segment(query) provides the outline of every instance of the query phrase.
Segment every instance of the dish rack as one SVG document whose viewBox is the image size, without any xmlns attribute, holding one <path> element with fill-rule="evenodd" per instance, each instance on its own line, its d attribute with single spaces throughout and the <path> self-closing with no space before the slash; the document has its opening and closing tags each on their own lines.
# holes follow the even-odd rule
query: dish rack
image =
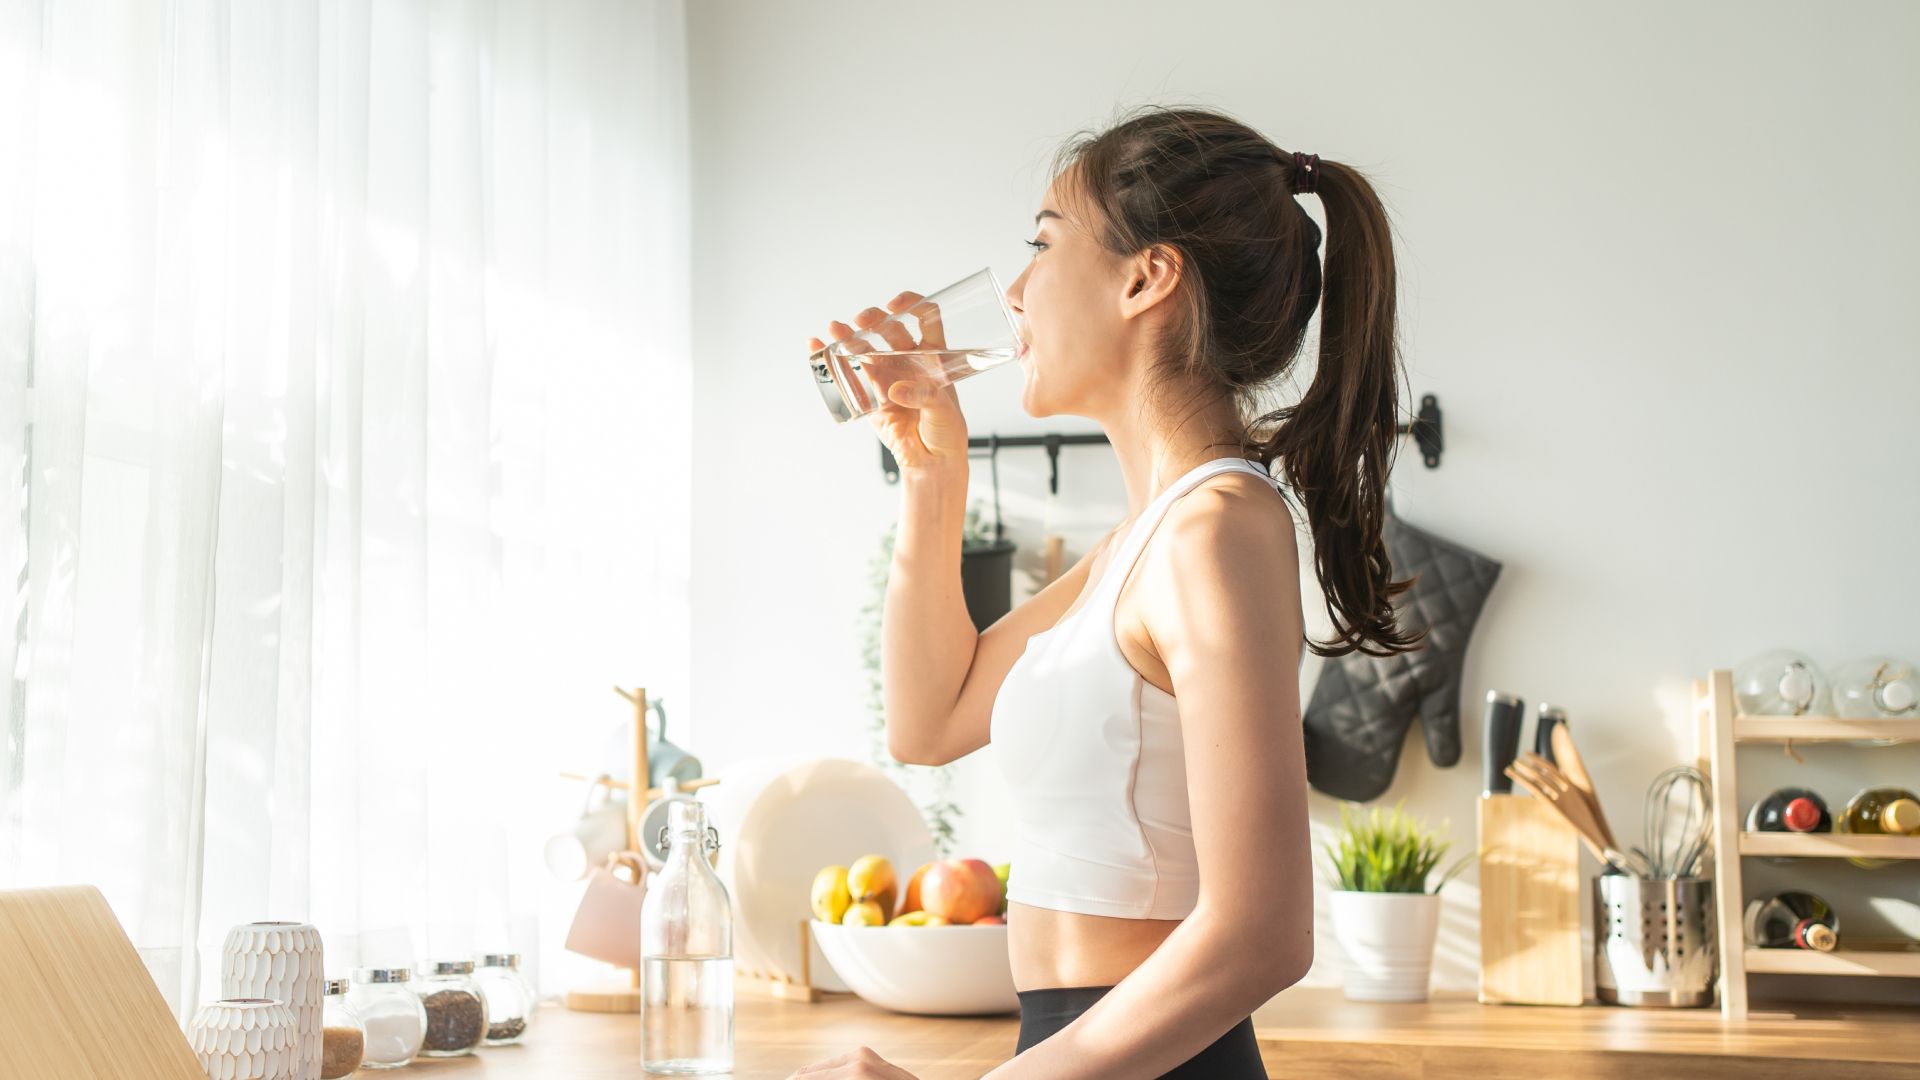
<svg viewBox="0 0 1920 1080">
<path fill-rule="evenodd" d="M 1737 792 L 1737 750 L 1741 745 L 1882 740 L 1920 741 L 1920 720 L 1861 719 L 1815 716 L 1737 716 L 1731 670 L 1717 669 L 1693 685 L 1699 733 L 1699 768 L 1709 776 L 1715 810 L 1713 828 L 1716 933 L 1719 947 L 1721 1012 L 1726 1020 L 1744 1020 L 1748 1012 L 1747 976 L 1751 973 L 1814 975 L 1855 975 L 1920 978 L 1920 943 L 1902 939 L 1867 939 L 1842 936 L 1842 947 L 1832 952 L 1792 949 L 1758 949 L 1745 945 L 1742 856 L 1859 857 L 1882 859 L 1920 859 L 1920 836 L 1884 836 L 1835 833 L 1762 833 L 1742 831 L 1743 815 Z"/>
</svg>

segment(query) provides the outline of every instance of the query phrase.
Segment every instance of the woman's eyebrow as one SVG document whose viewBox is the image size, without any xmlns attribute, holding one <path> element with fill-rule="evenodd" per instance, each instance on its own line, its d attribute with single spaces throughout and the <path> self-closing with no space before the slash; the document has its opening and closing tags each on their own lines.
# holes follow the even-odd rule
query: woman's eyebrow
<svg viewBox="0 0 1920 1080">
<path fill-rule="evenodd" d="M 1036 226 L 1040 223 L 1042 219 L 1052 217 L 1065 221 L 1064 216 L 1054 210 L 1044 208 L 1036 214 L 1034 221 Z"/>
</svg>

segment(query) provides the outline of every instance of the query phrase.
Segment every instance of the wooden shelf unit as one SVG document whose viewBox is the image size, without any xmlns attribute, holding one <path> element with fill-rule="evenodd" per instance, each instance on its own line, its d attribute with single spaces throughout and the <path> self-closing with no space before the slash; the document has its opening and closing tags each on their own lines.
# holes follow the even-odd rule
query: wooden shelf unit
<svg viewBox="0 0 1920 1080">
<path fill-rule="evenodd" d="M 1730 670 L 1718 669 L 1693 684 L 1699 739 L 1699 768 L 1709 776 L 1714 806 L 1713 838 L 1717 943 L 1719 947 L 1721 1012 L 1726 1020 L 1745 1020 L 1748 1015 L 1747 974 L 1851 975 L 1920 978 L 1920 942 L 1841 939 L 1843 947 L 1829 954 L 1809 950 L 1752 948 L 1745 946 L 1742 856 L 1855 857 L 1920 860 L 1920 837 L 1743 832 L 1744 809 L 1738 798 L 1737 749 L 1742 743 L 1920 741 L 1920 721 L 1870 720 L 1830 717 L 1735 716 L 1736 702 Z"/>
</svg>

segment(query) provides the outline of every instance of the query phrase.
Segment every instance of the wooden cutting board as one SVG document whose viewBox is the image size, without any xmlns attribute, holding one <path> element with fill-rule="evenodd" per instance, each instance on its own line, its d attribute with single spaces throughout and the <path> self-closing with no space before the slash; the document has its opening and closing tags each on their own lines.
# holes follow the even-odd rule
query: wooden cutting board
<svg viewBox="0 0 1920 1080">
<path fill-rule="evenodd" d="M 206 1080 L 206 1073 L 130 941 L 100 892 L 90 885 L 0 892 L 0 1039 L 7 1080 Z"/>
</svg>

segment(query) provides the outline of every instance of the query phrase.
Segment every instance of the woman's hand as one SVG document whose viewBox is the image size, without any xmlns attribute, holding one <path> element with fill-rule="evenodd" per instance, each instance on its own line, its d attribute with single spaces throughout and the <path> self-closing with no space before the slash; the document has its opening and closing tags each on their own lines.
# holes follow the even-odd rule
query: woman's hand
<svg viewBox="0 0 1920 1080">
<path fill-rule="evenodd" d="M 877 357 L 862 364 L 885 398 L 866 416 L 903 470 L 958 468 L 966 463 L 967 429 L 953 384 L 931 386 L 927 371 L 933 360 L 923 357 Z M 911 291 L 902 293 L 887 304 L 891 313 L 909 312 L 918 320 L 924 340 L 915 342 L 905 326 L 896 320 L 879 331 L 891 350 L 933 352 L 947 349 L 937 306 Z M 828 328 L 835 341 L 842 341 L 885 321 L 889 313 L 871 306 L 854 317 L 854 328 L 835 320 Z M 847 346 L 850 353 L 869 353 L 873 348 L 864 340 L 854 340 Z M 817 351 L 825 345 L 818 337 L 809 339 L 809 350 Z"/>
<path fill-rule="evenodd" d="M 872 1049 L 862 1046 L 855 1051 L 804 1067 L 791 1074 L 790 1080 L 795 1077 L 805 1077 L 811 1080 L 918 1080 L 913 1075 L 885 1061 Z"/>
</svg>

